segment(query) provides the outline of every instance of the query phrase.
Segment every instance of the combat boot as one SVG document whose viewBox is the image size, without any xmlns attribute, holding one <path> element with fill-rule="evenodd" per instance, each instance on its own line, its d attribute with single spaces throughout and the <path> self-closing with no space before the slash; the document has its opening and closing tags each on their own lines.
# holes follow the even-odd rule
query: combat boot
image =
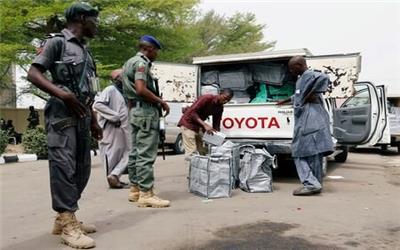
<svg viewBox="0 0 400 250">
<path fill-rule="evenodd" d="M 60 214 L 58 214 L 54 222 L 53 231 L 52 229 L 52 234 L 56 235 L 60 235 L 62 232 L 62 222 L 60 216 Z M 93 233 L 97 231 L 95 226 L 90 224 L 83 224 L 83 222 L 78 222 L 80 226 L 83 233 L 88 234 Z"/>
<path fill-rule="evenodd" d="M 160 208 L 169 207 L 170 205 L 170 201 L 161 199 L 154 194 L 153 190 L 150 190 L 146 192 L 140 191 L 140 194 L 138 202 L 138 207 L 145 207 Z"/>
<path fill-rule="evenodd" d="M 137 202 L 139 198 L 140 194 L 140 190 L 138 185 L 132 185 L 130 189 L 130 192 L 128 196 L 128 200 L 131 202 Z"/>
<path fill-rule="evenodd" d="M 95 243 L 93 239 L 89 237 L 84 234 L 81 228 L 81 224 L 77 221 L 73 213 L 69 212 L 64 212 L 59 215 L 62 227 L 61 240 L 62 243 L 74 248 L 82 249 L 86 249 L 95 247 Z"/>
</svg>

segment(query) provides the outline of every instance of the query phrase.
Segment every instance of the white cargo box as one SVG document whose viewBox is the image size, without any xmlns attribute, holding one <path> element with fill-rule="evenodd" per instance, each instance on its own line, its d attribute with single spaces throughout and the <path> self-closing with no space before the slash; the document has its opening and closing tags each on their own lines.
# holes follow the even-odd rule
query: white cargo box
<svg viewBox="0 0 400 250">
<path fill-rule="evenodd" d="M 207 143 L 215 146 L 219 146 L 222 145 L 223 142 L 226 136 L 226 135 L 220 132 L 216 132 L 212 134 L 205 133 L 203 137 L 203 141 Z"/>
</svg>

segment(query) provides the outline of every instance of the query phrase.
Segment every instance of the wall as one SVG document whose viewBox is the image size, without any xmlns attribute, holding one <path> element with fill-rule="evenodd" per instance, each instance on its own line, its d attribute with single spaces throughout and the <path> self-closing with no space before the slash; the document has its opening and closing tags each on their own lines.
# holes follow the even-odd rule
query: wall
<svg viewBox="0 0 400 250">
<path fill-rule="evenodd" d="M 28 124 L 27 117 L 28 119 L 29 113 L 29 109 L 25 109 L 7 108 L 0 108 L 0 118 L 2 118 L 6 120 L 12 120 L 16 131 L 19 133 L 24 133 L 27 128 Z M 43 110 L 39 109 L 36 110 L 39 112 L 39 121 L 40 119 L 39 125 L 44 127 L 44 114 Z"/>
<path fill-rule="evenodd" d="M 27 73 L 26 70 L 19 66 L 18 65 L 15 69 L 15 74 L 16 96 L 17 94 L 16 107 L 19 108 L 29 108 L 31 105 L 38 109 L 43 109 L 46 103 L 47 102 L 38 97 L 32 94 L 26 92 L 31 84 L 31 83 L 26 80 Z"/>
</svg>

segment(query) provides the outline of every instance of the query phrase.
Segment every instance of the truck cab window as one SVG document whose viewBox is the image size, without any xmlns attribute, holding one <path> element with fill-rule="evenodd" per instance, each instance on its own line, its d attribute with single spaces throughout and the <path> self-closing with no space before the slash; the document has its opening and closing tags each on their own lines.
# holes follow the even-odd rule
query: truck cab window
<svg viewBox="0 0 400 250">
<path fill-rule="evenodd" d="M 367 105 L 371 103 L 370 100 L 370 96 L 369 92 L 367 88 L 363 88 L 365 89 L 358 90 L 355 95 L 347 100 L 342 106 L 343 108 L 346 107 L 355 107 L 365 105 Z"/>
</svg>

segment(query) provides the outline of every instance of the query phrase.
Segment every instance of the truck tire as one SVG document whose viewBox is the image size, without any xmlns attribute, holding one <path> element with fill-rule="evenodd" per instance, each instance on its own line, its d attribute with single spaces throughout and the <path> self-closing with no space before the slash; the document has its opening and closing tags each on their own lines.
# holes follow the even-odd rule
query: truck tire
<svg viewBox="0 0 400 250">
<path fill-rule="evenodd" d="M 346 162 L 348 155 L 348 151 L 349 151 L 347 146 L 345 146 L 341 149 L 343 149 L 343 152 L 340 153 L 334 157 L 334 158 L 336 162 L 342 163 Z"/>
<path fill-rule="evenodd" d="M 177 154 L 184 154 L 185 152 L 183 144 L 182 136 L 180 133 L 177 137 L 177 138 L 175 142 L 172 146 L 173 151 Z"/>
<path fill-rule="evenodd" d="M 348 148 L 348 152 L 356 152 L 357 150 L 356 146 L 349 146 Z"/>
<path fill-rule="evenodd" d="M 381 150 L 383 151 L 387 151 L 388 149 L 388 145 L 386 144 L 382 145 L 381 146 Z"/>
</svg>

